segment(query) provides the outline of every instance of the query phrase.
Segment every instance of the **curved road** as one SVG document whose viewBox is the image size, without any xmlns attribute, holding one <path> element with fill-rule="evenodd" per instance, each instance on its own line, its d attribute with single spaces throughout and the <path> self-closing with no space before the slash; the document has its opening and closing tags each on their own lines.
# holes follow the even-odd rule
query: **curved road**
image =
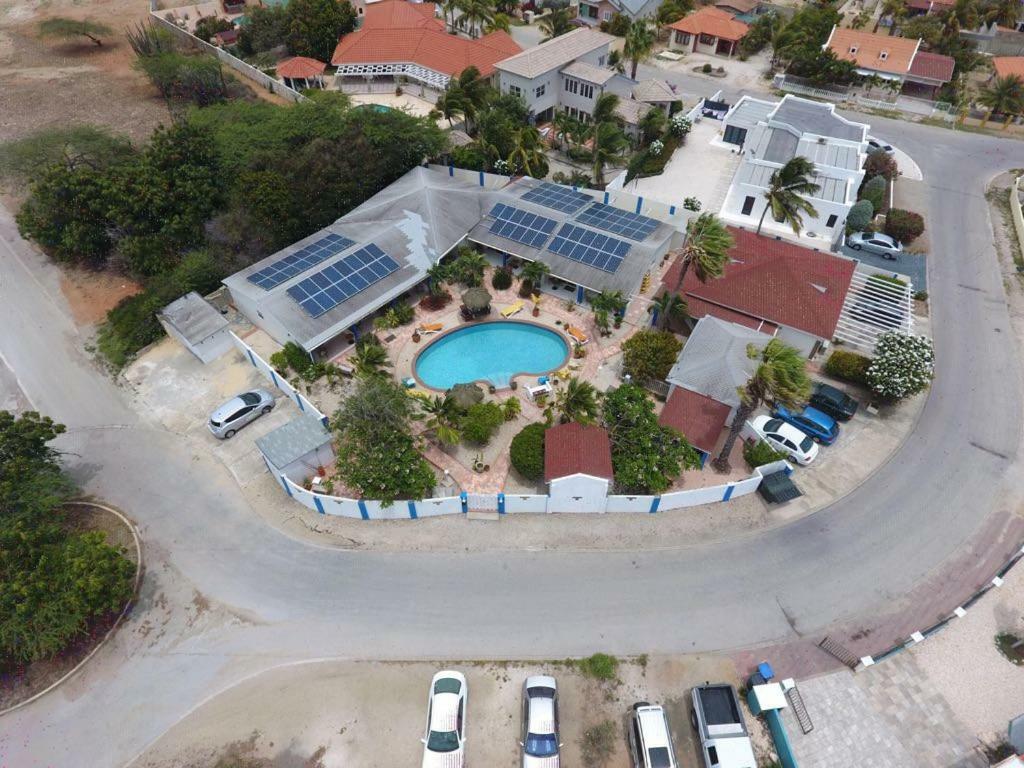
<svg viewBox="0 0 1024 768">
<path fill-rule="evenodd" d="M 788 640 L 886 610 L 951 560 L 980 529 L 1000 529 L 1014 510 L 1022 417 L 1021 378 L 983 196 L 985 182 L 1003 169 L 1024 166 L 1024 143 L 874 118 L 872 130 L 894 141 L 918 161 L 925 175 L 933 230 L 930 282 L 939 373 L 918 426 L 894 459 L 857 490 L 832 506 L 788 526 L 722 544 L 672 551 L 597 553 L 392 554 L 327 550 L 294 541 L 267 527 L 242 501 L 229 474 L 209 456 L 192 454 L 183 439 L 142 422 L 124 402 L 123 393 L 92 367 L 63 308 L 53 269 L 17 237 L 8 215 L 0 209 L 0 353 L 35 406 L 72 427 L 62 446 L 75 454 L 71 466 L 89 491 L 128 511 L 139 522 L 148 562 L 142 598 L 127 626 L 83 673 L 55 693 L 0 719 L 0 766 L 115 766 L 129 760 L 203 699 L 247 676 L 282 663 L 315 658 L 512 657 L 552 658 L 603 650 L 627 654 L 729 649 Z"/>
</svg>

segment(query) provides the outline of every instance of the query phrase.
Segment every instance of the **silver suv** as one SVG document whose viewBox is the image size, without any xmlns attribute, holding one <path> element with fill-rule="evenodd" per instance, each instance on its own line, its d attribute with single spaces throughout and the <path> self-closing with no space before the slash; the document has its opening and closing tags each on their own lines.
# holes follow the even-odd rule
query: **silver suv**
<svg viewBox="0 0 1024 768">
<path fill-rule="evenodd" d="M 675 756 L 667 718 L 664 709 L 657 705 L 651 705 L 646 702 L 639 702 L 633 705 L 628 737 L 632 761 L 634 768 L 679 768 Z"/>
<path fill-rule="evenodd" d="M 219 439 L 225 439 L 233 437 L 237 431 L 260 416 L 269 413 L 275 407 L 275 401 L 273 396 L 265 390 L 258 389 L 242 393 L 221 405 L 211 414 L 208 426 L 212 434 Z"/>
<path fill-rule="evenodd" d="M 858 232 L 851 235 L 847 240 L 847 245 L 854 250 L 858 251 L 863 250 L 883 257 L 890 260 L 896 260 L 903 251 L 902 245 L 892 237 L 882 233 L 872 233 Z"/>
</svg>

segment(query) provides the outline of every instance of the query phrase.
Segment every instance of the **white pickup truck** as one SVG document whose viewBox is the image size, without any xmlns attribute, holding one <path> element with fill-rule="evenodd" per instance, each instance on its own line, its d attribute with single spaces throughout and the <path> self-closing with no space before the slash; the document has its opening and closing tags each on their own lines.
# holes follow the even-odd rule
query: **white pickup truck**
<svg viewBox="0 0 1024 768">
<path fill-rule="evenodd" d="M 758 768 L 738 698 L 734 689 L 729 684 L 707 684 L 692 688 L 693 709 L 690 720 L 697 733 L 706 768 Z"/>
</svg>

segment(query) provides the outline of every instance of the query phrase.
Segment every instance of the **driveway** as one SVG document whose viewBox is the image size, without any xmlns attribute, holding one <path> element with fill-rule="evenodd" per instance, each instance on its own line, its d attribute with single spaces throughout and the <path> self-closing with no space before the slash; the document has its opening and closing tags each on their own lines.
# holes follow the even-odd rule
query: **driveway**
<svg viewBox="0 0 1024 768">
<path fill-rule="evenodd" d="M 894 459 L 855 491 L 815 514 L 782 528 L 710 546 L 628 552 L 375 553 L 318 549 L 285 537 L 256 519 L 223 465 L 159 424 L 134 415 L 120 390 L 92 364 L 54 286 L 56 270 L 19 238 L 10 215 L 0 210 L 0 307 L 0 352 L 35 406 L 71 428 L 60 444 L 84 488 L 127 511 L 138 521 L 149 561 L 141 598 L 125 628 L 69 686 L 3 718 L 0 763 L 22 766 L 121 765 L 213 693 L 279 664 L 320 657 L 373 658 L 554 658 L 603 650 L 621 654 L 733 649 L 768 644 L 813 644 L 828 630 L 857 652 L 869 652 L 964 598 L 1018 542 L 1024 527 L 1012 511 L 1020 505 L 1021 376 L 983 192 L 988 179 L 1007 168 L 1024 166 L 1024 144 L 875 118 L 884 136 L 901 132 L 901 144 L 923 167 L 931 220 L 944 223 L 932 233 L 932 253 L 946 256 L 930 265 L 938 375 L 917 426 Z M 534 630 L 539 593 L 550 621 Z M 807 663 L 824 663 L 810 652 Z"/>
<path fill-rule="evenodd" d="M 857 251 L 845 245 L 840 248 L 842 254 L 856 260 L 862 264 L 872 268 L 868 272 L 882 272 L 910 278 L 914 292 L 927 291 L 927 271 L 926 262 L 927 258 L 925 254 L 903 253 L 895 260 L 890 260 L 883 257 L 863 251 Z"/>
</svg>

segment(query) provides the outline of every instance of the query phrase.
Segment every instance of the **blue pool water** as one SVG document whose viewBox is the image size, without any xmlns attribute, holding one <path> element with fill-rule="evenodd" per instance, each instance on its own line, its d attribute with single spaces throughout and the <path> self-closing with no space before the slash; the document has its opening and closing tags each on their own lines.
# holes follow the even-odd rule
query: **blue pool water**
<svg viewBox="0 0 1024 768">
<path fill-rule="evenodd" d="M 507 387 L 512 376 L 518 374 L 543 374 L 561 367 L 568 357 L 568 345 L 558 332 L 532 324 L 512 321 L 497 321 L 464 327 L 449 333 L 426 347 L 416 360 L 416 373 L 425 385 L 437 389 L 447 389 L 456 384 L 483 380 L 500 387 Z"/>
</svg>

